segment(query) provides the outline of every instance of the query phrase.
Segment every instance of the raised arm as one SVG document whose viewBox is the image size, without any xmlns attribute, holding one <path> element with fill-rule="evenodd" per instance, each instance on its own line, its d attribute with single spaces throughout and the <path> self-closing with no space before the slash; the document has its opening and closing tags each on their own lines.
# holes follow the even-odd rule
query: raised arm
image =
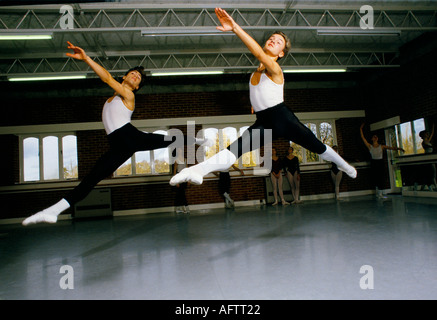
<svg viewBox="0 0 437 320">
<path fill-rule="evenodd" d="M 74 53 L 66 53 L 66 55 L 72 58 L 76 59 L 81 60 L 88 64 L 93 70 L 100 78 L 104 82 L 112 88 L 125 99 L 129 102 L 129 104 L 133 106 L 134 98 L 134 93 L 130 90 L 126 89 L 122 84 L 115 80 L 109 72 L 104 68 L 89 57 L 82 48 L 78 47 L 67 41 L 68 45 L 68 49 L 74 50 Z"/>
<path fill-rule="evenodd" d="M 364 123 L 360 126 L 360 131 L 361 137 L 363 141 L 366 146 L 366 147 L 370 148 L 370 146 L 371 146 L 369 142 L 365 139 L 363 131 Z"/>
<path fill-rule="evenodd" d="M 282 77 L 282 72 L 281 68 L 277 62 L 271 59 L 269 55 L 265 53 L 262 47 L 248 34 L 242 29 L 226 11 L 220 8 L 216 8 L 215 12 L 222 26 L 215 27 L 219 30 L 224 32 L 229 31 L 233 31 L 243 42 L 255 57 L 260 61 L 273 77 L 278 76 Z"/>
</svg>

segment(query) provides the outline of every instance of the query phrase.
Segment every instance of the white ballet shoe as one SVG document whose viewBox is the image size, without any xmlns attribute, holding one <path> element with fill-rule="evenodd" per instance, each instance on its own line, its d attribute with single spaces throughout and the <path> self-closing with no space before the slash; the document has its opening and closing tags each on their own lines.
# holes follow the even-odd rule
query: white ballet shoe
<svg viewBox="0 0 437 320">
<path fill-rule="evenodd" d="M 335 152 L 330 146 L 326 145 L 326 151 L 319 156 L 324 160 L 336 163 L 339 170 L 343 171 L 344 172 L 350 177 L 354 179 L 357 175 L 357 172 L 355 168 L 349 164 L 336 152 Z"/>
<path fill-rule="evenodd" d="M 23 227 L 31 224 L 42 223 L 56 223 L 58 215 L 69 208 L 70 208 L 70 203 L 69 205 L 68 201 L 63 198 L 61 200 L 50 207 L 43 210 L 25 219 L 22 223 Z"/>
<path fill-rule="evenodd" d="M 23 226 L 26 226 L 39 223 L 50 223 L 52 224 L 57 222 L 57 216 L 46 212 L 45 211 L 41 211 L 41 212 L 35 214 L 25 219 L 22 223 Z"/>
<path fill-rule="evenodd" d="M 201 185 L 203 182 L 203 176 L 195 171 L 192 166 L 189 168 L 185 168 L 179 173 L 172 177 L 170 181 L 170 185 L 174 186 L 181 183 L 188 182 L 195 185 Z"/>
<path fill-rule="evenodd" d="M 349 165 L 347 166 L 349 167 L 343 168 L 338 167 L 341 171 L 345 172 L 348 176 L 354 179 L 357 177 L 357 172 L 355 168 L 353 166 Z"/>
<path fill-rule="evenodd" d="M 223 195 L 227 201 L 226 202 L 228 203 L 230 207 L 234 207 L 234 202 L 230 197 L 230 196 L 226 191 Z"/>
</svg>

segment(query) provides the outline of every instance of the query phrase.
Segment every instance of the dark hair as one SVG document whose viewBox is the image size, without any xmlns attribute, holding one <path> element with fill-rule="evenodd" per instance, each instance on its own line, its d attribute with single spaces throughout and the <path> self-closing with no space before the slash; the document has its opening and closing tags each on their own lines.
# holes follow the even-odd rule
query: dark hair
<svg viewBox="0 0 437 320">
<path fill-rule="evenodd" d="M 289 38 L 284 32 L 280 31 L 274 31 L 269 37 L 269 39 L 272 35 L 277 34 L 283 37 L 285 41 L 285 46 L 283 50 L 284 54 L 284 58 L 285 57 L 291 48 L 291 42 Z M 278 60 L 282 58 L 280 57 L 278 57 Z"/>
<path fill-rule="evenodd" d="M 420 130 L 419 136 L 423 139 L 425 136 L 427 132 L 426 130 L 422 130 L 421 132 Z"/>
<path fill-rule="evenodd" d="M 125 74 L 125 76 L 131 72 L 131 71 L 135 71 L 139 72 L 141 76 L 141 80 L 139 85 L 138 86 L 139 88 L 133 91 L 134 93 L 140 89 L 144 85 L 146 80 L 145 78 L 144 67 L 140 66 L 136 66 L 128 70 Z"/>
</svg>

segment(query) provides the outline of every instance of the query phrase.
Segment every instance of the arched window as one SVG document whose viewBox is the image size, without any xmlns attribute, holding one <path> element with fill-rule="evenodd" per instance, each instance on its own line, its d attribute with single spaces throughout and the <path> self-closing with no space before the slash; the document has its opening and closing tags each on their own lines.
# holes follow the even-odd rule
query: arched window
<svg viewBox="0 0 437 320">
<path fill-rule="evenodd" d="M 76 135 L 69 133 L 60 133 L 56 134 L 38 135 L 20 137 L 21 142 L 20 167 L 20 182 L 26 182 L 49 181 L 57 180 L 78 179 L 78 174 L 77 147 Z"/>
</svg>

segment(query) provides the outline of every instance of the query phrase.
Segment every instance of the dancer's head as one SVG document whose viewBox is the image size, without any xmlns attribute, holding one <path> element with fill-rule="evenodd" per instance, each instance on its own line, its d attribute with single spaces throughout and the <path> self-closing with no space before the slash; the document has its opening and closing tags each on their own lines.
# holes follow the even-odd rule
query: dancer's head
<svg viewBox="0 0 437 320">
<path fill-rule="evenodd" d="M 266 42 L 264 47 L 264 51 L 268 52 L 271 56 L 276 56 L 278 60 L 285 56 L 291 48 L 291 44 L 290 40 L 286 34 L 281 31 L 276 31 L 271 34 L 271 35 Z"/>
<path fill-rule="evenodd" d="M 429 134 L 430 135 L 428 131 L 424 130 L 422 131 L 420 131 L 419 135 L 422 139 L 429 138 Z"/>
<path fill-rule="evenodd" d="M 293 154 L 294 150 L 294 149 L 291 145 L 288 149 L 288 153 L 291 154 Z"/>
<path fill-rule="evenodd" d="M 371 142 L 376 142 L 377 143 L 379 139 L 377 135 L 373 135 L 371 139 L 373 141 Z"/>
<path fill-rule="evenodd" d="M 131 84 L 134 89 L 133 90 L 134 94 L 137 91 L 144 85 L 145 81 L 144 67 L 140 66 L 138 66 L 128 70 L 123 77 L 123 81 L 127 81 Z"/>
</svg>

